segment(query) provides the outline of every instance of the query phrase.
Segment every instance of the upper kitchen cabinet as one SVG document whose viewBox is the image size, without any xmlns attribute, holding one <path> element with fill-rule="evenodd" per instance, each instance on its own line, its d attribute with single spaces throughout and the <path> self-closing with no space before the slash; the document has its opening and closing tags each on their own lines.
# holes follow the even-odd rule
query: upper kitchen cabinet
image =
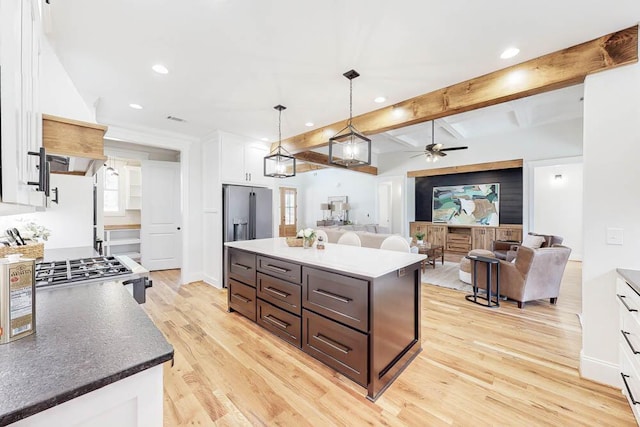
<svg viewBox="0 0 640 427">
<path fill-rule="evenodd" d="M 220 177 L 223 182 L 247 185 L 257 184 L 260 185 L 272 185 L 272 178 L 264 176 L 263 165 L 264 157 L 269 154 L 269 147 L 264 144 L 234 135 L 225 133 L 221 135 L 221 150 Z"/>
<path fill-rule="evenodd" d="M 92 176 L 103 165 L 106 158 L 104 154 L 104 136 L 107 126 L 42 114 L 43 143 L 50 160 L 52 173 L 65 173 Z"/>
<path fill-rule="evenodd" d="M 40 10 L 37 0 L 1 0 L 0 5 L 0 90 L 2 94 L 0 101 L 0 114 L 1 135 L 0 145 L 2 161 L 2 202 L 34 206 L 45 206 L 44 188 L 47 180 L 45 156 L 39 151 L 42 146 L 39 109 L 39 83 L 41 24 Z"/>
</svg>

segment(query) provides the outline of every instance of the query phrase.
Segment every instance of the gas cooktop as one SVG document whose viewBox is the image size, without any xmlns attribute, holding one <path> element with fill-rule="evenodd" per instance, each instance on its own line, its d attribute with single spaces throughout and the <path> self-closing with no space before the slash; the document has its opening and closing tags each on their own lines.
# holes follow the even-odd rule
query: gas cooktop
<svg viewBox="0 0 640 427">
<path fill-rule="evenodd" d="M 40 262 L 36 263 L 35 273 L 36 287 L 48 286 L 67 283 L 73 283 L 123 275 L 132 274 L 131 270 L 114 256 L 96 256 L 98 257 L 84 258 L 71 260 L 50 262 Z"/>
</svg>

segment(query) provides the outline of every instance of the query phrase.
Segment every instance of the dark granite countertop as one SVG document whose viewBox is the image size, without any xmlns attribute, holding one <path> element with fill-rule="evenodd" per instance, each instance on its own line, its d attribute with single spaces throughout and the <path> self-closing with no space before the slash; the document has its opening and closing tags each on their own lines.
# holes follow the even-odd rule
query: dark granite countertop
<svg viewBox="0 0 640 427">
<path fill-rule="evenodd" d="M 640 271 L 636 270 L 622 269 L 618 268 L 617 273 L 621 275 L 634 290 L 640 295 Z"/>
<path fill-rule="evenodd" d="M 173 348 L 120 282 L 107 282 L 38 290 L 36 294 L 36 334 L 0 346 L 0 426 L 14 422 L 162 363 L 173 358 Z"/>
</svg>

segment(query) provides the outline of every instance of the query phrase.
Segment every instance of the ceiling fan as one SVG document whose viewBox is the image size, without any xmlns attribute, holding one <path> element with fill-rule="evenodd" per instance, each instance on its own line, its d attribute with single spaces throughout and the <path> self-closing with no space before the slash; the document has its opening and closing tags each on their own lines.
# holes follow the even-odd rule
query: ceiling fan
<svg viewBox="0 0 640 427">
<path fill-rule="evenodd" d="M 432 140 L 431 144 L 426 145 L 425 150 L 416 155 L 411 157 L 412 158 L 424 155 L 428 162 L 436 162 L 439 158 L 447 155 L 444 151 L 450 151 L 466 149 L 469 147 L 465 146 L 462 146 L 443 148 L 443 145 L 439 143 L 436 145 L 435 140 L 434 126 L 435 120 L 432 120 Z"/>
</svg>

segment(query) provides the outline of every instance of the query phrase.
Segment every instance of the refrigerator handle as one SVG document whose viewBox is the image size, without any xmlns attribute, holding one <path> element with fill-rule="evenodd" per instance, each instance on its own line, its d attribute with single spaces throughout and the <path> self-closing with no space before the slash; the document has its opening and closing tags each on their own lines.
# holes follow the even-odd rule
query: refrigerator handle
<svg viewBox="0 0 640 427">
<path fill-rule="evenodd" d="M 250 201 L 249 224 L 249 239 L 255 239 L 256 237 L 256 196 L 254 192 L 250 192 Z"/>
</svg>

